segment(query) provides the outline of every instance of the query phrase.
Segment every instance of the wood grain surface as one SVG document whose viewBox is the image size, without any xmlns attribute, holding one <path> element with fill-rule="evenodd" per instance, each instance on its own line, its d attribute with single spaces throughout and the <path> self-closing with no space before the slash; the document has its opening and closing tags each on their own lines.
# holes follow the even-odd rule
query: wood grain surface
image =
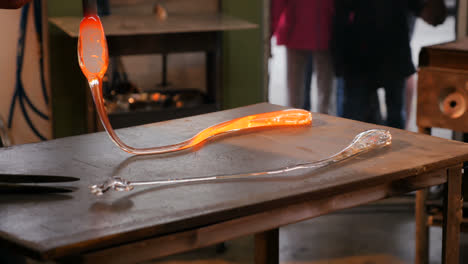
<svg viewBox="0 0 468 264">
<path fill-rule="evenodd" d="M 199 0 L 195 1 L 191 0 L 110 0 L 109 2 L 112 10 L 112 14 L 147 14 L 153 12 L 152 8 L 153 8 L 155 4 L 161 4 L 167 11 L 169 15 L 174 13 L 193 14 L 198 14 L 215 13 L 219 12 L 221 1 L 219 0 Z"/>
<path fill-rule="evenodd" d="M 419 67 L 424 67 L 428 66 L 456 70 L 468 70 L 468 65 L 466 61 L 468 57 L 468 38 L 462 38 L 462 39 L 450 42 L 429 46 L 423 47 L 419 54 Z"/>
<path fill-rule="evenodd" d="M 134 16 L 114 15 L 108 16 L 101 18 L 102 23 L 105 30 L 106 36 L 120 36 L 147 35 L 175 33 L 205 32 L 250 29 L 257 28 L 257 25 L 240 19 L 221 14 L 173 14 L 164 21 L 160 21 L 153 15 L 132 15 Z M 57 26 L 70 36 L 76 38 L 79 34 L 79 25 L 82 17 L 55 17 L 48 20 Z"/>
<path fill-rule="evenodd" d="M 358 190 L 450 167 L 468 159 L 468 144 L 438 138 L 390 128 L 394 138 L 392 146 L 363 155 L 350 161 L 317 171 L 302 171 L 286 174 L 281 177 L 252 180 L 247 179 L 218 183 L 139 188 L 129 193 L 109 193 L 102 197 L 94 197 L 87 188 L 91 185 L 102 182 L 109 176 L 120 176 L 132 180 L 142 180 L 180 178 L 259 171 L 322 159 L 341 150 L 359 133 L 379 126 L 314 113 L 313 125 L 309 127 L 267 129 L 228 135 L 211 141 L 199 148 L 172 155 L 133 157 L 122 151 L 112 143 L 105 133 L 99 133 L 0 149 L 0 173 L 14 173 L 74 176 L 82 179 L 79 183 L 65 184 L 77 189 L 71 195 L 48 195 L 34 196 L 6 195 L 0 196 L 0 242 L 36 258 L 51 259 L 95 250 L 125 243 L 200 227 L 293 204 L 308 197 L 324 197 L 344 191 Z M 284 108 L 266 103 L 198 116 L 118 130 L 124 140 L 136 146 L 154 146 L 174 143 L 187 139 L 202 129 L 220 122 L 247 115 L 277 110 Z"/>
</svg>

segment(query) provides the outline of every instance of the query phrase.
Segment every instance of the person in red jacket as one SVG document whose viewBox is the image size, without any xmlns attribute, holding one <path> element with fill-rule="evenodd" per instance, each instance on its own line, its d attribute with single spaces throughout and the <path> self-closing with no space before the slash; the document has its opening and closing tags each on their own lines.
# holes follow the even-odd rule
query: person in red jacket
<svg viewBox="0 0 468 264">
<path fill-rule="evenodd" d="M 286 46 L 287 50 L 287 72 L 288 102 L 289 106 L 310 110 L 310 84 L 312 69 L 307 70 L 307 65 L 309 61 L 313 59 L 317 73 L 318 99 L 318 112 L 328 113 L 334 73 L 333 72 L 332 63 L 329 50 L 329 43 L 331 35 L 332 20 L 334 12 L 333 0 L 272 0 L 271 5 L 272 32 L 276 38 L 277 44 Z M 313 66 L 312 62 L 309 66 Z"/>
<path fill-rule="evenodd" d="M 21 7 L 27 3 L 31 1 L 32 0 L 0 0 L 0 8 L 3 9 L 16 9 Z"/>
</svg>

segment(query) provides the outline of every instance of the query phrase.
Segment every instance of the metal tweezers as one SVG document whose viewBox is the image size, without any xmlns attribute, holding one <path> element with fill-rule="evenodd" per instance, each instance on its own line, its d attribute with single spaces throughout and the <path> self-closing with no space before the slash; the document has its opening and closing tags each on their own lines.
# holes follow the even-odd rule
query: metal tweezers
<svg viewBox="0 0 468 264">
<path fill-rule="evenodd" d="M 53 186 L 37 185 L 35 184 L 50 183 L 73 182 L 79 180 L 79 178 L 63 176 L 34 175 L 8 174 L 0 174 L 0 194 L 35 194 L 58 193 L 64 193 L 71 192 L 75 189 L 59 186 Z"/>
</svg>

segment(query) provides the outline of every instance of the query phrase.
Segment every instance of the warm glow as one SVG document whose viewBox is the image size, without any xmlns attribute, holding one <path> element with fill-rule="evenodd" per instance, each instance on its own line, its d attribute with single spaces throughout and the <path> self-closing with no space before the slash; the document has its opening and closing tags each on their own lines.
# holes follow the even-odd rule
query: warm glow
<svg viewBox="0 0 468 264">
<path fill-rule="evenodd" d="M 192 138 L 184 148 L 192 147 L 202 142 L 211 137 L 229 132 L 231 132 L 248 129 L 266 127 L 288 126 L 297 125 L 310 125 L 312 121 L 312 116 L 310 112 L 303 110 L 293 109 L 291 110 L 285 110 L 265 113 L 247 116 L 225 122 L 211 127 L 204 130 Z"/>
<path fill-rule="evenodd" d="M 97 15 L 91 15 L 84 17 L 80 24 L 80 31 L 78 43 L 78 54 L 80 67 L 88 80 L 97 79 L 101 82 L 102 78 L 103 78 L 108 66 L 108 54 L 107 43 L 102 25 L 100 19 Z"/>
<path fill-rule="evenodd" d="M 152 100 L 156 102 L 158 102 L 161 98 L 161 94 L 159 93 L 154 93 L 152 96 Z"/>
<path fill-rule="evenodd" d="M 208 128 L 202 131 L 190 139 L 177 144 L 150 148 L 137 149 L 123 143 L 112 128 L 107 115 L 102 94 L 102 80 L 108 68 L 108 53 L 107 44 L 103 28 L 100 20 L 97 15 L 88 15 L 82 21 L 80 25 L 80 33 L 78 43 L 78 54 L 80 66 L 89 83 L 98 114 L 104 127 L 113 141 L 123 150 L 129 153 L 138 155 L 168 153 L 190 148 L 218 135 L 248 129 L 266 127 L 309 125 L 312 121 L 312 116 L 310 112 L 302 110 L 286 110 L 247 116 L 221 123 Z M 164 99 L 165 95 L 154 94 L 152 100 Z M 128 103 L 133 103 L 134 99 L 130 98 Z"/>
</svg>

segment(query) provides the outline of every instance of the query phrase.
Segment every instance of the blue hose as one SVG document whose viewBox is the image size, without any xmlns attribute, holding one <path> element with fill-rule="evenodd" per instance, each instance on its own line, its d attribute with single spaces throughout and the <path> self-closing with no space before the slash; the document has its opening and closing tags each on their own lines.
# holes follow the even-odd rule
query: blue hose
<svg viewBox="0 0 468 264">
<path fill-rule="evenodd" d="M 49 99 L 45 83 L 44 61 L 44 57 L 43 38 L 42 19 L 42 15 L 41 0 L 34 0 L 33 6 L 34 10 L 34 23 L 36 31 L 36 33 L 39 45 L 39 60 L 40 74 L 42 91 L 44 100 L 47 106 L 49 103 Z"/>
<path fill-rule="evenodd" d="M 36 114 L 43 119 L 49 120 L 48 116 L 42 112 L 35 106 L 26 93 L 21 77 L 23 67 L 25 43 L 26 39 L 26 30 L 28 19 L 28 13 L 31 3 L 27 3 L 23 8 L 21 12 L 20 23 L 20 32 L 18 42 L 17 61 L 16 78 L 15 91 L 12 98 L 10 108 L 8 120 L 8 128 L 12 127 L 15 106 L 18 99 L 21 111 L 29 127 L 38 138 L 45 141 L 46 139 L 33 124 L 26 109 L 26 105 Z M 47 105 L 49 101 L 45 84 L 44 75 L 42 37 L 42 17 L 40 0 L 34 0 L 34 11 L 35 27 L 40 47 L 40 53 L 41 51 L 39 62 L 40 66 L 41 82 L 42 90 L 44 99 Z"/>
<path fill-rule="evenodd" d="M 46 137 L 43 136 L 35 126 L 32 121 L 26 107 L 27 105 L 32 111 L 34 113 L 44 120 L 49 120 L 49 116 L 39 110 L 30 99 L 25 90 L 23 84 L 21 77 L 23 67 L 25 43 L 26 39 L 26 30 L 28 19 L 28 13 L 31 3 L 27 3 L 23 8 L 21 12 L 20 23 L 20 32 L 18 42 L 17 60 L 16 79 L 15 90 L 11 101 L 8 119 L 8 128 L 12 127 L 14 112 L 17 100 L 19 101 L 20 109 L 27 124 L 36 136 L 41 140 L 46 140 Z M 40 53 L 39 61 L 41 85 L 43 98 L 47 106 L 49 103 L 49 99 L 45 83 L 44 68 L 43 47 L 42 45 L 43 41 L 42 19 L 41 0 L 34 0 L 33 2 L 34 24 L 37 37 L 39 44 Z M 101 15 L 108 15 L 110 12 L 109 4 L 108 0 L 101 0 L 99 4 L 101 8 L 99 11 Z"/>
</svg>

